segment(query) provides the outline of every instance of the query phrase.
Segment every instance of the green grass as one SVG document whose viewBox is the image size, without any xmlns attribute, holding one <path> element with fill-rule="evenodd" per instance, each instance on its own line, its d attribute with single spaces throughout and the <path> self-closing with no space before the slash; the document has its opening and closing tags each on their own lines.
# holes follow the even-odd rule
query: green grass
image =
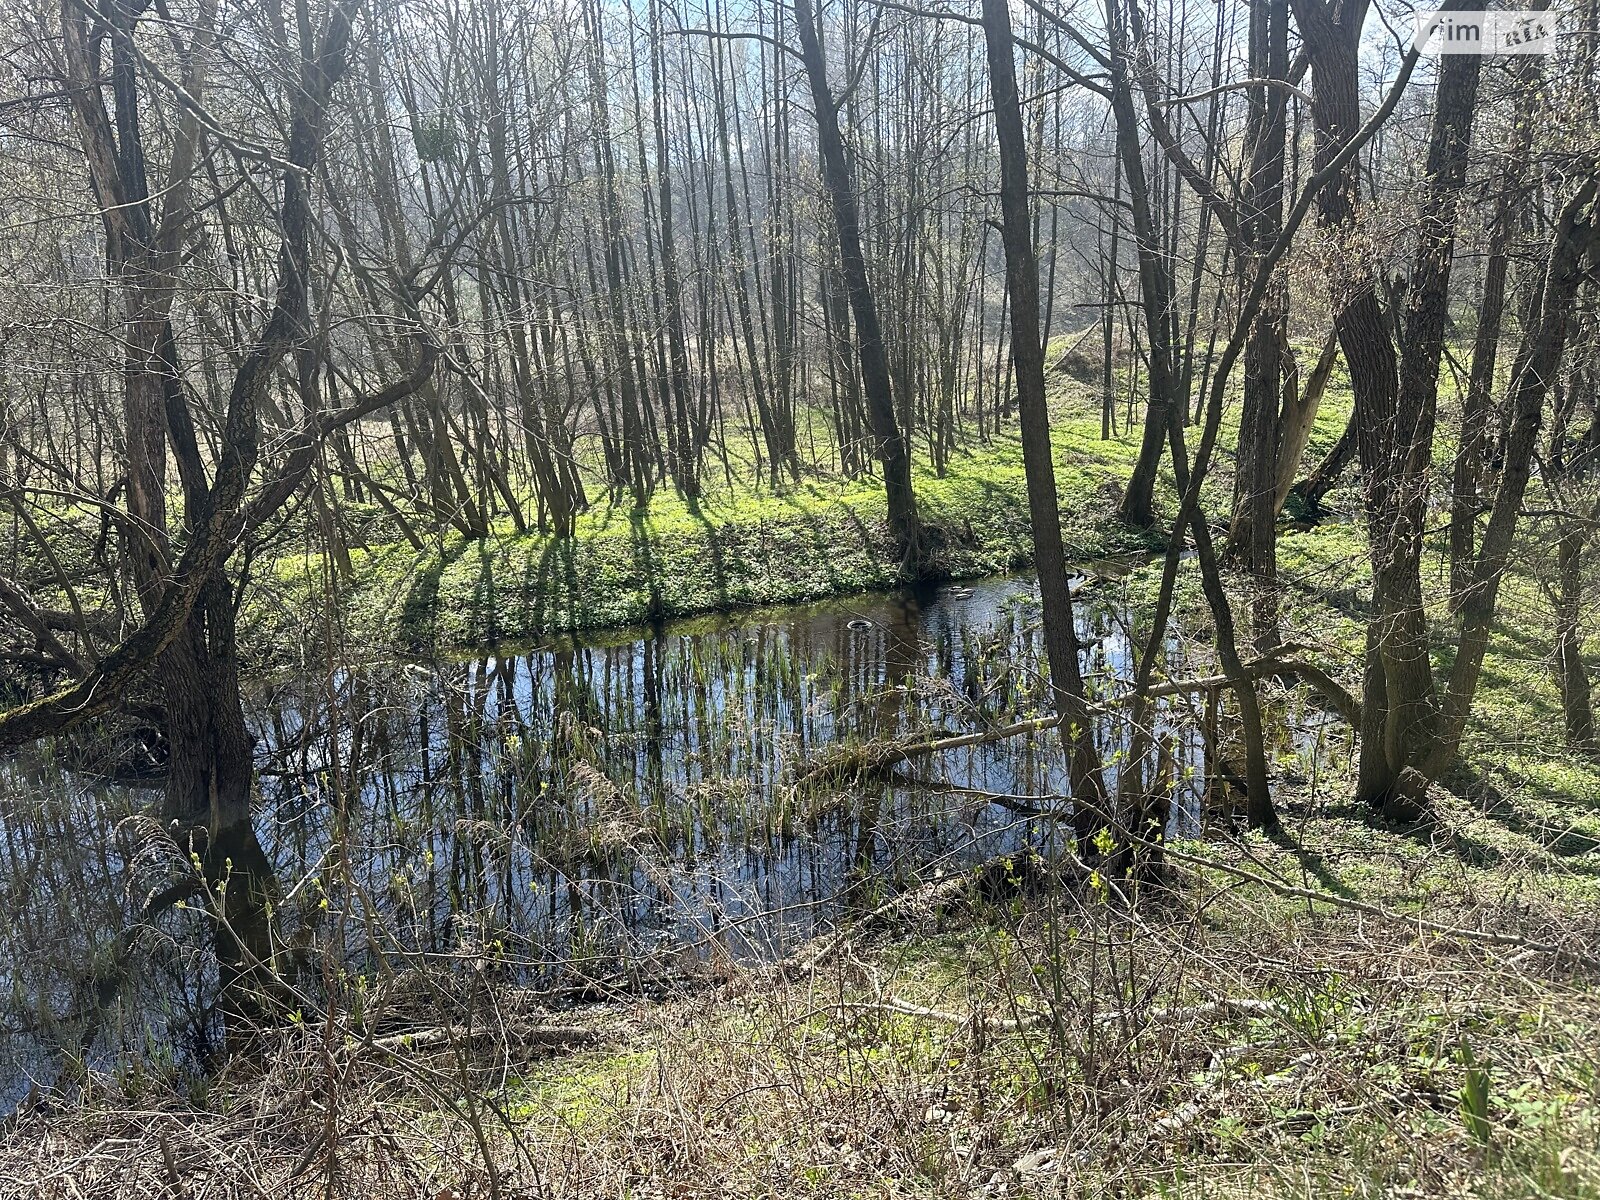
<svg viewBox="0 0 1600 1200">
<path fill-rule="evenodd" d="M 1564 747 L 1536 532 L 1530 529 L 1507 579 L 1460 771 L 1431 828 L 1395 829 L 1350 803 L 1348 736 L 1341 732 L 1276 782 L 1287 834 L 1178 844 L 1213 864 L 1176 870 L 1172 887 L 1131 918 L 1094 895 L 1060 894 L 964 914 L 955 928 L 930 926 L 891 944 L 853 943 L 821 972 L 784 979 L 729 969 L 723 987 L 661 1006 L 617 1005 L 606 1011 L 607 1048 L 520 1064 L 503 1084 L 434 1064 L 427 1100 L 396 1075 L 380 1101 L 445 1194 L 466 1194 L 474 1152 L 433 1097 L 461 1092 L 493 1101 L 505 1117 L 490 1128 L 497 1157 L 553 1194 L 814 1196 L 1093 1195 L 1213 1197 L 1322 1196 L 1600 1197 L 1600 1078 L 1594 974 L 1557 957 L 1419 929 L 1414 919 L 1593 948 L 1600 923 L 1600 764 Z M 362 552 L 343 604 L 358 630 L 396 645 L 451 645 L 827 595 L 892 584 L 896 570 L 875 483 L 818 479 L 779 494 L 753 487 L 710 497 L 698 512 L 665 495 L 640 512 L 609 508 L 587 513 L 570 541 L 504 536 L 481 546 L 449 541 L 429 555 L 387 545 Z M 1310 529 L 1283 528 L 1278 545 L 1287 633 L 1356 686 L 1370 578 L 1355 481 L 1331 497 L 1332 516 Z M 941 478 L 922 467 L 917 488 L 947 574 L 982 574 L 1026 561 L 1028 531 L 1020 454 L 1013 439 L 963 454 Z M 1079 556 L 1126 542 L 1110 520 L 1112 500 L 1133 459 L 1131 441 L 1100 442 L 1097 422 L 1061 395 L 1054 433 L 1067 539 Z M 300 1158 L 284 1126 L 326 1124 L 322 1111 L 298 1104 L 251 1122 L 186 1113 L 175 1137 L 208 1161 L 229 1137 L 244 1161 Z M 1144 1018 L 1222 996 L 1279 1005 L 1270 1016 L 1212 1015 L 1164 1026 Z M 1243 881 L 1220 864 L 1387 909 L 1384 919 Z M 1192 563 L 1182 564 L 1180 599 L 1184 632 L 1204 640 L 1205 611 Z M 1348 412 L 1348 392 L 1329 394 L 1307 457 L 1327 451 Z M 320 576 L 321 562 L 280 561 L 268 582 L 286 596 Z M 1231 483 L 1225 450 L 1206 496 L 1212 514 L 1225 512 Z M 1430 613 L 1442 671 L 1454 625 L 1441 604 Z M 1134 607 L 1153 591 L 1159 563 L 1128 579 Z M 955 1015 L 946 1021 L 883 1008 L 889 998 Z M 1053 1022 L 1007 1031 L 1005 1018 L 1045 1010 Z M 306 1095 L 322 1083 L 322 1057 L 308 1054 Z M 1442 546 L 1431 543 L 1428 578 L 1442 579 Z M 12 1141 L 30 1160 L 43 1157 L 23 1133 Z"/>
<path fill-rule="evenodd" d="M 666 489 L 644 506 L 602 505 L 582 514 L 570 539 L 501 532 L 482 543 L 451 536 L 422 554 L 403 542 L 352 551 L 353 577 L 341 583 L 346 627 L 357 641 L 415 652 L 633 625 L 660 619 L 762 605 L 789 604 L 895 586 L 902 577 L 881 487 L 876 480 L 820 477 L 778 492 L 752 483 L 711 493 L 694 508 Z M 1024 471 L 1019 440 L 1009 435 L 957 455 L 941 475 L 920 461 L 913 480 L 930 550 L 926 571 L 933 578 L 973 578 L 1027 565 L 1032 553 Z M 1114 521 L 1115 501 L 1137 453 L 1134 439 L 1103 440 L 1082 399 L 1064 389 L 1058 396 L 1053 440 L 1068 554 L 1081 559 L 1143 547 L 1144 539 Z M 324 565 L 317 555 L 282 557 L 267 571 L 248 614 L 258 643 L 272 645 L 295 633 L 285 622 L 301 625 L 322 585 Z"/>
</svg>

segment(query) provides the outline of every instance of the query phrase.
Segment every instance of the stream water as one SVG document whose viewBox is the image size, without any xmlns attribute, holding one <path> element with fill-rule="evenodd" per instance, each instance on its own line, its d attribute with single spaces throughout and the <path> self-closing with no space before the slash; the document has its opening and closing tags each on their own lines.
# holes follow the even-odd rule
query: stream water
<svg viewBox="0 0 1600 1200">
<path fill-rule="evenodd" d="M 276 883 L 274 918 L 283 933 L 360 973 L 379 958 L 492 966 L 499 975 L 534 981 L 662 954 L 780 956 L 851 906 L 870 905 L 927 873 L 1050 840 L 1056 828 L 961 789 L 1051 798 L 1068 790 L 1056 734 L 976 745 L 905 765 L 900 775 L 816 793 L 792 788 L 794 770 L 840 742 L 979 730 L 1043 712 L 1036 581 L 1013 576 L 722 617 L 431 662 L 349 661 L 325 673 L 263 683 L 249 697 L 261 775 L 257 836 Z M 97 1063 L 177 1055 L 215 1035 L 209 944 L 198 905 L 141 925 L 134 914 L 173 869 L 145 810 L 159 793 L 106 779 L 40 751 L 9 763 L 0 782 L 11 794 L 0 814 L 0 909 L 18 915 L 0 934 L 7 1067 L 0 1061 L 0 1092 L 16 1095 L 67 1046 Z M 1124 595 L 1115 573 L 1086 577 L 1078 615 L 1088 677 L 1103 690 L 1130 672 Z M 1165 714 L 1174 833 L 1200 827 L 1204 751 L 1194 721 L 1175 709 Z M 1110 721 L 1096 731 L 1111 762 L 1124 733 Z"/>
</svg>

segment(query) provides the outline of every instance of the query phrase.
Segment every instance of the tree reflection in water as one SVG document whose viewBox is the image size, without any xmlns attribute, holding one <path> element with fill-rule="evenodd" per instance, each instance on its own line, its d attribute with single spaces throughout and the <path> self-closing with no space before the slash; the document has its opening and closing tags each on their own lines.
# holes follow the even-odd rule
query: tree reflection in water
<svg viewBox="0 0 1600 1200">
<path fill-rule="evenodd" d="M 427 663 L 349 662 L 322 678 L 282 678 L 253 694 L 260 791 L 255 829 L 234 830 L 199 851 L 222 895 L 190 897 L 143 921 L 145 907 L 195 875 L 143 810 L 154 794 L 63 763 L 42 750 L 8 765 L 0 903 L 17 916 L 4 938 L 12 1099 L 37 1075 L 57 1080 L 62 1065 L 202 1060 L 223 1045 L 222 1028 L 266 1003 L 286 1010 L 335 990 L 357 1008 L 403 965 L 538 984 L 686 955 L 779 956 L 849 907 L 872 906 L 916 876 L 1049 841 L 1053 828 L 958 789 L 1053 797 L 1067 788 L 1054 735 L 977 745 L 906 767 L 908 773 L 817 795 L 788 785 L 794 766 L 830 743 L 972 730 L 1039 713 L 1043 694 L 1034 585 L 1025 576 L 677 624 L 653 631 Z M 1080 608 L 1087 674 L 1101 684 L 1128 673 L 1128 645 L 1112 584 Z M 1194 725 L 1169 715 L 1175 826 L 1197 821 L 1204 750 Z M 266 998 L 217 997 L 241 972 Z M 1123 733 L 1110 719 L 1097 733 L 1109 764 Z"/>
</svg>

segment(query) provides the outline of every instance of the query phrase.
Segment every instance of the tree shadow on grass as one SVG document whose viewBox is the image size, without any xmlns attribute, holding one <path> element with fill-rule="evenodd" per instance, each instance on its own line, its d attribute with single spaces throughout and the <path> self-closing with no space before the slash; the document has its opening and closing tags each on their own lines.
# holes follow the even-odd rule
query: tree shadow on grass
<svg viewBox="0 0 1600 1200">
<path fill-rule="evenodd" d="M 581 544 L 576 536 L 546 538 L 537 555 L 526 556 L 521 585 L 524 620 L 518 636 L 529 637 L 575 632 L 579 627 L 579 601 L 582 594 L 578 566 Z"/>
<path fill-rule="evenodd" d="M 1369 805 L 1352 800 L 1330 805 L 1323 812 L 1329 818 L 1348 820 L 1384 834 L 1403 839 L 1429 850 L 1446 848 L 1465 865 L 1477 868 L 1490 868 L 1506 862 L 1508 856 L 1501 850 L 1458 830 L 1448 828 L 1435 818 L 1426 817 L 1408 823 L 1391 820 Z"/>
<path fill-rule="evenodd" d="M 604 568 L 604 555 L 595 552 L 588 539 L 573 536 L 546 538 L 536 554 L 526 554 L 520 580 L 521 621 L 518 629 L 501 631 L 503 636 L 535 637 L 552 634 L 571 634 L 606 623 L 589 619 L 584 604 L 594 590 L 594 579 L 585 577 Z M 665 614 L 663 579 L 646 513 L 637 509 L 629 514 L 628 552 L 635 572 L 644 581 L 648 595 L 646 620 L 655 621 Z M 620 541 L 615 531 L 608 539 L 603 532 L 596 542 Z"/>
<path fill-rule="evenodd" d="M 1480 775 L 1471 775 L 1466 767 L 1459 765 L 1449 778 L 1451 790 L 1469 806 L 1529 843 L 1529 851 L 1537 848 L 1564 860 L 1563 871 L 1600 879 L 1600 861 L 1584 861 L 1583 856 L 1600 846 L 1600 841 L 1570 830 L 1557 830 L 1529 818 L 1493 782 Z M 1510 853 L 1433 816 L 1409 823 L 1392 822 L 1370 807 L 1353 802 L 1328 809 L 1329 816 L 1342 816 L 1432 850 L 1445 849 L 1467 867 L 1490 869 L 1520 861 L 1520 855 Z"/>
<path fill-rule="evenodd" d="M 880 581 L 851 576 L 837 569 L 841 541 L 835 528 L 829 525 L 815 509 L 799 503 L 791 503 L 792 516 L 784 519 L 784 523 L 795 529 L 806 531 L 808 544 L 807 562 L 819 568 L 827 583 L 821 594 L 833 595 L 859 591 Z M 717 607 L 726 610 L 745 604 L 757 604 L 787 598 L 775 595 L 759 595 L 749 588 L 743 601 L 735 600 L 732 591 L 728 547 L 725 543 L 727 531 L 740 527 L 715 524 L 700 511 L 691 510 L 694 517 L 703 527 Z M 833 505 L 855 529 L 856 534 L 870 559 L 877 557 L 871 530 L 852 505 Z M 754 539 L 761 540 L 765 525 L 746 526 Z M 764 560 L 764 568 L 770 575 L 773 564 Z M 816 598 L 811 595 L 792 597 L 796 599 Z"/>
<path fill-rule="evenodd" d="M 882 584 L 895 582 L 892 550 L 886 558 L 882 552 L 887 547 L 881 530 L 877 536 L 855 507 L 840 504 L 841 524 L 853 531 L 870 571 L 888 566 L 884 577 L 852 576 L 840 571 L 838 565 L 845 558 L 839 551 L 840 540 L 835 529 L 824 522 L 821 516 L 813 511 L 806 512 L 803 519 L 813 551 L 814 561 L 818 563 L 827 582 L 826 593 L 830 595 L 856 593 Z"/>
<path fill-rule="evenodd" d="M 1491 774 L 1460 762 L 1452 772 L 1451 781 L 1454 790 L 1485 816 L 1513 833 L 1534 843 L 1551 854 L 1564 859 L 1577 858 L 1600 850 L 1600 839 L 1568 826 L 1559 826 L 1544 820 L 1518 803 Z M 1582 868 L 1588 873 L 1600 875 L 1600 864 Z"/>
<path fill-rule="evenodd" d="M 468 628 L 480 632 L 484 640 L 494 641 L 507 636 L 514 631 L 502 628 L 499 610 L 500 583 L 495 565 L 495 553 L 491 544 L 480 541 L 475 544 L 477 559 L 476 577 L 468 600 L 469 610 L 467 614 Z"/>
<path fill-rule="evenodd" d="M 1333 894 L 1349 899 L 1356 898 L 1356 893 L 1337 874 L 1328 864 L 1321 853 L 1307 847 L 1284 828 L 1268 831 L 1266 837 L 1272 844 L 1293 855 L 1307 875 L 1315 879 L 1323 889 Z"/>
<path fill-rule="evenodd" d="M 644 580 L 647 591 L 646 619 L 653 624 L 665 617 L 662 588 L 662 580 L 656 559 L 655 548 L 648 525 L 647 510 L 636 508 L 629 514 L 630 536 L 635 567 Z"/>
<path fill-rule="evenodd" d="M 729 591 L 726 554 L 722 539 L 723 526 L 719 526 L 708 517 L 699 502 L 695 501 L 687 505 L 690 515 L 703 529 L 707 553 L 710 559 L 713 588 L 718 607 L 725 610 L 732 607 Z"/>
<path fill-rule="evenodd" d="M 414 652 L 429 649 L 436 643 L 441 582 L 445 572 L 464 555 L 473 543 L 462 541 L 442 547 L 438 553 L 419 560 L 412 572 L 400 607 L 399 628 L 404 643 Z"/>
</svg>

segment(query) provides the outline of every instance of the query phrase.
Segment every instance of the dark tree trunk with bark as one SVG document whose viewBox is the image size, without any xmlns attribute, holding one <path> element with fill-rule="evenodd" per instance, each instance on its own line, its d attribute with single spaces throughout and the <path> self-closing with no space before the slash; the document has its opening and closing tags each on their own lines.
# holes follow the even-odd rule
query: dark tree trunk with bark
<svg viewBox="0 0 1600 1200">
<path fill-rule="evenodd" d="M 840 251 L 840 267 L 855 324 L 855 339 L 866 403 L 878 460 L 882 467 L 890 527 L 902 555 L 903 571 L 912 576 L 920 573 L 923 549 L 920 523 L 913 489 L 909 450 L 896 413 L 884 340 L 862 250 L 858 208 L 819 31 L 809 0 L 795 0 L 795 16 L 803 61 L 815 109 L 823 179 L 832 210 Z"/>
<path fill-rule="evenodd" d="M 1027 151 L 1015 77 L 1014 48 L 1008 0 L 983 0 L 983 18 L 1000 159 L 1002 232 L 1011 315 L 1011 338 L 1035 560 L 1039 578 L 1045 640 L 1056 711 L 1062 717 L 1074 807 L 1074 831 L 1083 844 L 1107 821 L 1105 783 L 1078 659 L 1079 649 L 1063 547 L 1045 387 L 1044 354 L 1041 338 L 1038 263 L 1032 238 L 1028 191 Z"/>
<path fill-rule="evenodd" d="M 1583 628 L 1581 619 L 1583 596 L 1582 559 L 1592 526 L 1600 516 L 1599 508 L 1586 519 L 1570 517 L 1560 519 L 1557 542 L 1556 635 L 1555 659 L 1568 743 L 1576 749 L 1595 750 L 1597 743 L 1590 683 L 1582 654 Z"/>
<path fill-rule="evenodd" d="M 1404 358 L 1398 362 L 1372 269 L 1352 263 L 1357 279 L 1341 283 L 1344 301 L 1334 317 L 1355 394 L 1354 435 L 1366 480 L 1365 513 L 1373 562 L 1374 610 L 1368 635 L 1358 796 L 1398 818 L 1418 815 L 1429 778 L 1418 769 L 1436 745 L 1438 713 L 1421 579 L 1423 517 L 1436 411 L 1436 391 L 1459 195 L 1464 181 L 1473 107 L 1481 57 L 1462 55 L 1442 59 L 1423 190 L 1419 247 L 1407 301 Z M 1317 166 L 1329 162 L 1359 129 L 1358 62 L 1359 17 L 1354 9 L 1330 10 L 1319 0 L 1299 0 L 1296 6 L 1314 74 L 1313 115 L 1318 134 Z M 1318 196 L 1322 225 L 1343 234 L 1356 228 L 1358 176 L 1353 158 Z"/>
<path fill-rule="evenodd" d="M 1252 626 L 1257 647 L 1265 650 L 1279 641 L 1275 525 L 1283 377 L 1287 346 L 1287 285 L 1281 276 L 1273 281 L 1250 327 L 1243 358 L 1243 395 L 1230 549 L 1250 577 Z M 1241 199 L 1239 272 L 1245 289 L 1255 279 L 1261 261 L 1275 244 L 1282 229 L 1287 100 L 1281 91 L 1264 85 L 1251 89 L 1246 141 L 1249 170 Z M 1288 0 L 1269 0 L 1250 5 L 1249 58 L 1251 78 L 1280 81 L 1288 76 Z"/>
<path fill-rule="evenodd" d="M 1118 159 L 1132 210 L 1146 332 L 1149 343 L 1149 376 L 1148 397 L 1139 453 L 1118 510 L 1119 519 L 1136 528 L 1153 529 L 1157 523 L 1154 508 L 1154 487 L 1173 422 L 1183 419 L 1175 392 L 1177 380 L 1172 319 L 1175 292 L 1164 262 L 1164 247 L 1156 233 L 1134 101 L 1131 63 L 1127 34 L 1117 9 L 1121 0 L 1108 0 L 1107 11 L 1110 22 L 1110 86 Z"/>
</svg>

